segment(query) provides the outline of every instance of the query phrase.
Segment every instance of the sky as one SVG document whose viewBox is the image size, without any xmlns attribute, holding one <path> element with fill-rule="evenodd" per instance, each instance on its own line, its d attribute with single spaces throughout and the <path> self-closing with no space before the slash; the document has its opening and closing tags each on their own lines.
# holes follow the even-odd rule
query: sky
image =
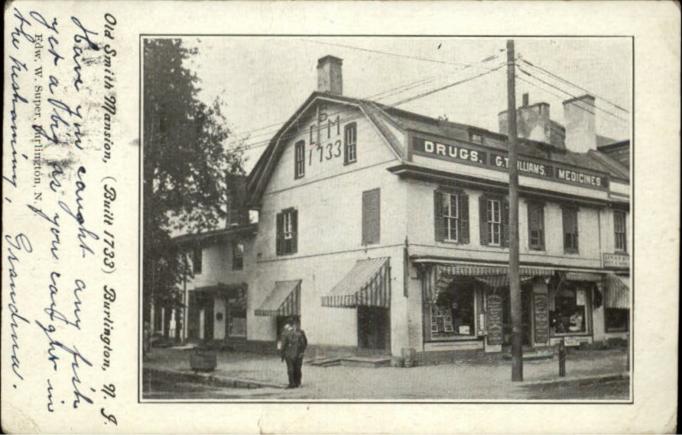
<svg viewBox="0 0 682 435">
<path fill-rule="evenodd" d="M 246 170 L 251 169 L 272 136 L 316 88 L 317 80 L 316 66 L 318 58 L 330 54 L 343 59 L 343 92 L 346 96 L 371 99 L 389 105 L 477 75 L 481 76 L 397 106 L 403 109 L 434 117 L 444 116 L 451 121 L 473 125 L 494 131 L 498 130 L 497 114 L 507 108 L 506 67 L 489 71 L 506 61 L 506 38 L 404 37 L 184 37 L 187 47 L 198 47 L 200 52 L 187 64 L 200 78 L 200 98 L 209 103 L 219 96 L 224 100 L 223 108 L 234 141 L 243 140 L 248 145 Z M 516 38 L 515 53 L 522 59 L 519 63 L 533 78 L 519 72 L 516 84 L 517 106 L 521 105 L 522 93 L 529 93 L 530 103 L 549 102 L 551 118 L 563 124 L 563 100 L 589 92 L 596 97 L 596 126 L 598 134 L 616 139 L 629 139 L 632 90 L 631 40 L 627 38 Z"/>
</svg>

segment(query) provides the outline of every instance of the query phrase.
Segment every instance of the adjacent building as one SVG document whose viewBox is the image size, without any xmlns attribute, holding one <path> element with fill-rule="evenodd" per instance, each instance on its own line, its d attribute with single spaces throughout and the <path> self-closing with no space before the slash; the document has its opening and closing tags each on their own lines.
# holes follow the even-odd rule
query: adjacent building
<svg viewBox="0 0 682 435">
<path fill-rule="evenodd" d="M 432 118 L 376 103 L 343 95 L 342 60 L 328 55 L 318 60 L 318 87 L 274 136 L 246 181 L 242 208 L 259 212 L 257 222 L 243 220 L 216 232 L 177 238 L 193 259 L 195 276 L 186 283 L 187 307 L 177 317 L 184 319 L 184 339 L 219 340 L 272 349 L 284 321 L 298 317 L 314 349 L 399 354 L 407 347 L 422 353 L 467 350 L 499 352 L 511 341 L 508 278 L 508 181 L 506 140 L 507 112 L 499 113 L 499 132 Z M 520 203 L 519 210 L 524 343 L 529 349 L 550 346 L 563 339 L 567 345 L 628 338 L 630 322 L 630 255 L 632 248 L 630 213 L 630 172 L 621 154 L 615 157 L 598 145 L 595 123 L 594 96 L 586 95 L 563 102 L 565 126 L 552 120 L 547 102 L 531 104 L 526 94 L 518 110 Z"/>
</svg>

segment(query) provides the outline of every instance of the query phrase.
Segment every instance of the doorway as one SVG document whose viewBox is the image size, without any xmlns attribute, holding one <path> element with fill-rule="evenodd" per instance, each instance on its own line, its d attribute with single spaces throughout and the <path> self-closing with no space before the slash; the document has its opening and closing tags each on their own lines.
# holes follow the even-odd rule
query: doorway
<svg viewBox="0 0 682 435">
<path fill-rule="evenodd" d="M 380 307 L 359 306 L 357 309 L 358 331 L 358 348 L 373 351 L 386 351 L 390 350 L 390 318 L 389 309 Z"/>
</svg>

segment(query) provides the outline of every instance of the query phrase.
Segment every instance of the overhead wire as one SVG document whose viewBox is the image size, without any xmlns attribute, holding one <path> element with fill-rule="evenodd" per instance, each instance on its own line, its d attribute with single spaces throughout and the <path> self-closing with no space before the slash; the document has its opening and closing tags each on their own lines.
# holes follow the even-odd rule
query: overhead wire
<svg viewBox="0 0 682 435">
<path fill-rule="evenodd" d="M 516 68 L 522 73 L 530 77 L 535 80 L 555 89 L 567 95 L 572 98 L 577 98 L 576 95 L 545 80 L 536 76 L 533 74 L 525 70 L 516 64 Z M 612 112 L 605 109 L 599 107 L 593 104 L 583 103 L 587 106 L 593 108 L 609 115 L 623 122 L 629 122 L 628 120 L 617 115 Z M 577 106 L 584 110 L 589 112 L 589 113 L 593 114 L 595 113 L 583 107 Z"/>
<path fill-rule="evenodd" d="M 542 72 L 543 73 L 563 82 L 594 96 L 616 108 L 626 113 L 630 113 L 628 110 L 604 97 L 599 95 L 563 77 L 548 70 L 521 57 L 519 59 L 524 63 L 533 68 Z"/>
<path fill-rule="evenodd" d="M 497 67 L 487 68 L 485 72 L 451 83 L 439 87 L 399 101 L 388 105 L 390 106 L 398 106 L 432 94 L 478 78 L 498 70 L 504 66 L 504 62 Z M 378 95 L 385 94 L 379 99 L 383 99 L 416 87 L 424 85 L 436 80 L 441 77 L 448 76 L 449 75 L 437 75 L 430 79 L 421 79 L 417 81 L 409 82 L 403 86 L 399 86 L 364 98 L 365 99 L 374 98 Z M 240 147 L 243 149 L 251 149 L 266 145 L 269 141 L 269 138 L 266 140 L 248 143 Z M 496 59 L 499 55 L 489 56 L 478 63 L 486 63 Z M 326 116 L 331 116 L 350 111 L 347 109 L 329 113 Z M 272 134 L 268 132 L 262 133 L 255 137 Z M 251 130 L 252 132 L 260 130 L 268 126 Z M 282 124 L 278 123 L 271 126 L 279 126 Z M 250 133 L 247 130 L 245 134 Z"/>
</svg>

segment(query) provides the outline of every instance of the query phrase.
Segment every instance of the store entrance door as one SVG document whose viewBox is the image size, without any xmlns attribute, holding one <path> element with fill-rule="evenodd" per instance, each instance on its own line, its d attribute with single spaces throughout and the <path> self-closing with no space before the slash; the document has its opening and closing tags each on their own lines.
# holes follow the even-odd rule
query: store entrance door
<svg viewBox="0 0 682 435">
<path fill-rule="evenodd" d="M 390 346 L 390 317 L 388 308 L 359 306 L 357 310 L 358 322 L 358 345 L 359 349 L 375 351 L 388 351 Z"/>
</svg>

